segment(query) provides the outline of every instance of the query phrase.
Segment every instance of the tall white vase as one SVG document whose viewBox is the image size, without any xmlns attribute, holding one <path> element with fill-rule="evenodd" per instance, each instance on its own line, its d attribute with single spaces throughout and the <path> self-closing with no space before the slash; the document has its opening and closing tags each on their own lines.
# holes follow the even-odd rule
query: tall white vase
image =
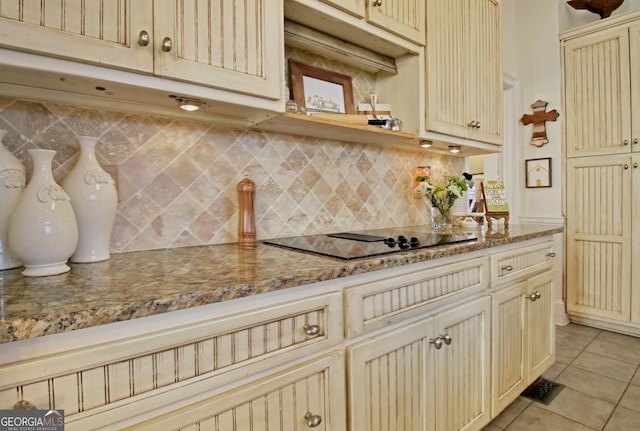
<svg viewBox="0 0 640 431">
<path fill-rule="evenodd" d="M 9 246 L 8 239 L 9 222 L 25 186 L 25 169 L 22 163 L 9 151 L 1 144 L 7 131 L 0 128 L 0 270 L 15 268 L 22 266 L 22 262 L 18 258 Z"/>
<path fill-rule="evenodd" d="M 62 187 L 70 197 L 78 225 L 78 245 L 75 252 L 71 257 L 71 262 L 86 263 L 108 260 L 110 256 L 110 239 L 117 208 L 117 193 L 114 181 L 110 175 L 102 169 L 96 158 L 95 149 L 99 138 L 79 136 L 80 156 L 76 164 L 62 182 Z"/>
<path fill-rule="evenodd" d="M 9 228 L 9 245 L 24 264 L 25 270 L 21 273 L 25 276 L 45 276 L 63 273 L 70 270 L 66 263 L 75 250 L 78 240 L 78 231 L 75 217 L 68 195 L 55 181 L 52 174 L 52 161 L 56 152 L 52 150 L 32 149 L 28 151 L 33 163 L 33 175 L 23 192 L 11 218 Z"/>
</svg>

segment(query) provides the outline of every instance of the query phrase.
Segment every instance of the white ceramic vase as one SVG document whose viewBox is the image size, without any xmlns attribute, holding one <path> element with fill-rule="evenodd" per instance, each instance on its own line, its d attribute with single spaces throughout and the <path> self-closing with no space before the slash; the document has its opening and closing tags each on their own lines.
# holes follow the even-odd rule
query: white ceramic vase
<svg viewBox="0 0 640 431">
<path fill-rule="evenodd" d="M 110 175 L 102 169 L 96 158 L 95 149 L 99 138 L 79 136 L 80 156 L 76 164 L 62 182 L 62 186 L 71 199 L 71 204 L 74 210 L 78 226 L 78 245 L 75 252 L 71 257 L 71 262 L 82 263 L 99 262 L 110 258 L 110 241 L 111 233 L 116 214 L 118 197 L 114 181 Z"/>
<path fill-rule="evenodd" d="M 16 268 L 22 266 L 22 262 L 18 258 L 9 246 L 8 240 L 9 222 L 25 186 L 25 169 L 22 163 L 9 151 L 1 144 L 7 131 L 0 128 L 0 270 Z"/>
<path fill-rule="evenodd" d="M 52 150 L 32 149 L 28 151 L 33 163 L 33 174 L 20 198 L 10 221 L 8 238 L 10 246 L 25 266 L 23 276 L 45 276 L 63 273 L 71 269 L 66 263 L 75 250 L 78 239 L 78 231 L 75 217 L 68 194 L 54 181 L 52 170 L 52 161 L 56 152 Z"/>
</svg>

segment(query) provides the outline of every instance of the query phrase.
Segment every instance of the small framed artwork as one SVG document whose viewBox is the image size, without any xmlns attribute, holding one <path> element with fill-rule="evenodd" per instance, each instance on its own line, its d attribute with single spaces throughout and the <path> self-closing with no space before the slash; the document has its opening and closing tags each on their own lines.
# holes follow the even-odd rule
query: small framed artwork
<svg viewBox="0 0 640 431">
<path fill-rule="evenodd" d="M 526 175 L 526 188 L 543 188 L 552 186 L 551 158 L 539 158 L 537 159 L 529 159 L 525 161 L 526 165 L 525 167 Z"/>
<path fill-rule="evenodd" d="M 289 59 L 288 63 L 291 82 L 292 97 L 299 107 L 304 107 L 307 113 L 355 114 L 353 96 L 352 81 L 350 76 L 314 67 Z"/>
</svg>

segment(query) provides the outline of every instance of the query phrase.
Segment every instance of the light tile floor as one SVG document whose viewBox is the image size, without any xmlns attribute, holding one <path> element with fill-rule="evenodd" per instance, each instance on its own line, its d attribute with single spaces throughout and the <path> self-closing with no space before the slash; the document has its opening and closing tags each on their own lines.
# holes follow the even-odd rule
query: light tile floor
<svg viewBox="0 0 640 431">
<path fill-rule="evenodd" d="M 574 324 L 570 324 L 564 327 L 557 327 L 556 362 L 543 376 L 566 386 L 548 405 L 520 397 L 482 431 L 640 431 L 640 338 L 633 337 Z"/>
</svg>

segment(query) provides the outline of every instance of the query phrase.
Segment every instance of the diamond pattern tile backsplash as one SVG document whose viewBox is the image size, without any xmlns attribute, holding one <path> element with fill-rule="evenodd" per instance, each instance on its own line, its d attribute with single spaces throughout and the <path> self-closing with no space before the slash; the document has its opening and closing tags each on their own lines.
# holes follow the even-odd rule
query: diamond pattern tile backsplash
<svg viewBox="0 0 640 431">
<path fill-rule="evenodd" d="M 259 239 L 331 232 L 424 224 L 428 220 L 424 201 L 413 197 L 413 167 L 430 164 L 435 180 L 441 181 L 446 172 L 461 175 L 464 159 L 424 153 L 342 142 L 231 128 L 211 124 L 0 97 L 0 127 L 8 130 L 3 144 L 25 164 L 29 181 L 32 168 L 27 149 L 44 148 L 57 150 L 54 160 L 54 176 L 59 183 L 73 166 L 78 154 L 77 135 L 97 136 L 101 139 L 96 149 L 98 160 L 117 182 L 119 204 L 111 242 L 112 252 L 120 252 L 237 242 L 238 215 L 237 183 L 247 175 L 256 183 L 256 224 Z M 361 95 L 367 95 L 366 83 L 358 86 Z"/>
</svg>

